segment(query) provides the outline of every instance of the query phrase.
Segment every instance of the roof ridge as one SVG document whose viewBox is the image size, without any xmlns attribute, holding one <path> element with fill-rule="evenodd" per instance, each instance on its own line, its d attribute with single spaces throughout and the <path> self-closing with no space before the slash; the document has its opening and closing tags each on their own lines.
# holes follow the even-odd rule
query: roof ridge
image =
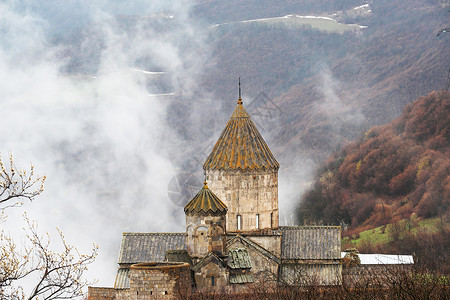
<svg viewBox="0 0 450 300">
<path fill-rule="evenodd" d="M 123 236 L 138 236 L 155 235 L 186 235 L 186 233 L 184 232 L 123 232 Z"/>
<path fill-rule="evenodd" d="M 280 259 L 274 254 L 257 243 L 239 234 L 238 234 L 226 242 L 227 246 L 227 250 L 229 244 L 231 245 L 233 241 L 237 240 L 235 239 L 240 239 L 247 243 L 254 248 L 267 257 L 268 257 L 273 260 L 279 264 L 281 263 Z"/>
<path fill-rule="evenodd" d="M 291 226 L 279 226 L 279 229 L 282 230 L 292 230 L 299 229 L 316 228 L 337 228 L 335 229 L 341 228 L 341 226 L 331 225 L 295 225 Z"/>
<path fill-rule="evenodd" d="M 203 264 L 211 257 L 213 256 L 219 260 L 224 266 L 226 265 L 224 261 L 220 256 L 213 252 L 208 252 L 205 256 L 198 261 L 198 262 L 191 268 L 195 270 L 199 268 Z"/>
</svg>

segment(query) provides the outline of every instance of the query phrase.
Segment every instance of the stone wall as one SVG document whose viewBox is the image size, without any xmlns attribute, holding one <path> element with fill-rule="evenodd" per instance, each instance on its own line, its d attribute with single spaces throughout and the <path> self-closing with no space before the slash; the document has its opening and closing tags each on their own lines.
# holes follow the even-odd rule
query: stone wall
<svg viewBox="0 0 450 300">
<path fill-rule="evenodd" d="M 241 231 L 248 231 L 258 229 L 268 228 L 277 229 L 279 225 L 278 198 L 278 172 L 275 168 L 270 170 L 253 170 L 249 171 L 233 170 L 226 171 L 222 170 L 206 170 L 207 179 L 209 188 L 228 206 L 227 219 L 227 231 L 232 232 L 238 231 L 237 220 L 239 214 L 241 217 Z M 259 214 L 259 225 L 257 226 L 257 219 Z"/>
<path fill-rule="evenodd" d="M 130 296 L 129 289 L 116 289 L 112 288 L 96 287 L 88 287 L 88 299 L 91 300 L 126 300 L 130 299 Z"/>
<path fill-rule="evenodd" d="M 162 298 L 167 299 L 179 299 L 180 293 L 183 295 L 191 295 L 191 278 L 190 267 L 188 263 L 143 263 L 141 264 L 136 264 L 131 266 L 129 275 L 130 279 L 130 296 L 134 299 L 158 299 Z"/>
<path fill-rule="evenodd" d="M 226 268 L 215 262 L 211 261 L 211 262 L 202 267 L 200 271 L 195 273 L 195 280 L 198 290 L 200 291 L 213 292 L 211 291 L 220 292 L 226 291 L 224 289 L 228 284 L 228 273 Z"/>
<path fill-rule="evenodd" d="M 240 242 L 236 242 L 229 248 L 246 248 L 249 254 L 251 262 L 252 267 L 251 272 L 254 276 L 255 280 L 262 276 L 265 277 L 278 277 L 278 267 L 279 267 L 278 263 L 260 252 L 250 247 L 248 247 L 244 244 Z"/>
<path fill-rule="evenodd" d="M 190 267 L 189 263 L 143 263 L 139 264 L 135 264 L 131 266 L 129 275 L 130 281 L 130 289 L 120 289 L 97 287 L 88 287 L 88 300 L 123 300 L 134 299 L 138 300 L 159 299 L 179 299 L 180 297 L 187 297 L 191 294 L 192 282 Z"/>
<path fill-rule="evenodd" d="M 325 261 L 316 262 L 308 261 L 299 261 L 283 261 L 281 268 L 280 281 L 285 284 L 292 285 L 323 285 L 327 286 L 334 285 L 338 285 L 342 283 L 342 266 L 340 262 L 331 261 L 328 263 Z"/>
<path fill-rule="evenodd" d="M 114 288 L 94 287 L 88 287 L 88 299 L 91 300 L 111 300 L 116 299 L 116 291 Z"/>
<path fill-rule="evenodd" d="M 271 233 L 266 234 L 268 235 L 261 234 L 261 235 L 244 234 L 242 235 L 250 239 L 264 248 L 272 253 L 279 258 L 281 257 L 281 239 L 282 237 L 280 232 L 275 232 Z"/>
<path fill-rule="evenodd" d="M 204 256 L 210 252 L 214 252 L 219 255 L 225 255 L 226 251 L 225 244 L 226 220 L 226 215 L 200 214 L 194 214 L 190 215 L 186 215 L 187 245 L 187 250 L 190 256 L 199 258 Z"/>
</svg>

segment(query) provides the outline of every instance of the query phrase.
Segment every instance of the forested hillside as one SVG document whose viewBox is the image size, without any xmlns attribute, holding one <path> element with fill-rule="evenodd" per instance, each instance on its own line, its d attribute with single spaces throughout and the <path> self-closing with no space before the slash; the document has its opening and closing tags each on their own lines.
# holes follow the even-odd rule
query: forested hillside
<svg viewBox="0 0 450 300">
<path fill-rule="evenodd" d="M 347 144 L 331 156 L 318 174 L 313 187 L 301 200 L 298 212 L 299 222 L 310 222 L 317 221 L 331 224 L 350 223 L 350 232 L 357 232 L 394 222 L 400 219 L 408 218 L 415 212 L 420 219 L 433 217 L 448 218 L 450 198 L 450 91 L 440 91 L 431 93 L 406 106 L 401 117 L 386 125 L 374 127 L 368 131 L 357 141 Z"/>
<path fill-rule="evenodd" d="M 360 133 L 375 125 L 387 123 L 401 114 L 404 105 L 432 91 L 447 88 L 447 72 L 450 65 L 448 54 L 450 39 L 444 35 L 440 40 L 436 36 L 437 32 L 448 25 L 449 13 L 442 1 L 352 1 L 300 2 L 288 1 L 271 10 L 269 4 L 260 6 L 251 1 L 201 1 L 195 11 L 212 23 L 219 23 L 280 16 L 289 14 L 331 16 L 343 24 L 356 24 L 368 26 L 359 30 L 338 33 L 309 26 L 283 26 L 260 22 L 238 23 L 211 28 L 210 41 L 214 50 L 210 61 L 205 67 L 203 79 L 204 87 L 221 102 L 234 100 L 236 92 L 235 78 L 240 75 L 243 83 L 244 97 L 252 99 L 263 91 L 282 109 L 281 127 L 270 128 L 268 133 L 275 152 L 279 153 L 281 166 L 288 166 L 293 155 L 321 162 L 337 147 L 344 142 L 356 138 Z M 364 13 L 355 8 L 362 5 L 368 5 Z M 278 1 L 265 1 L 272 4 Z"/>
</svg>

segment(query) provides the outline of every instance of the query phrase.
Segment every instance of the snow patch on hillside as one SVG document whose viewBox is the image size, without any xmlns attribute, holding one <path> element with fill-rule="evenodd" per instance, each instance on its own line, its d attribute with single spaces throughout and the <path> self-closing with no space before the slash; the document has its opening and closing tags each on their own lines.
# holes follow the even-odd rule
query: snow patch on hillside
<svg viewBox="0 0 450 300">
<path fill-rule="evenodd" d="M 331 17 L 337 14 L 331 15 L 329 17 L 323 16 L 305 15 L 307 16 L 299 15 L 294 15 L 290 14 L 285 16 L 280 17 L 264 18 L 245 20 L 236 22 L 232 22 L 216 24 L 213 26 L 216 27 L 233 24 L 253 23 L 254 22 L 275 21 L 286 19 L 292 19 L 296 18 L 305 19 L 319 19 L 331 21 L 335 22 L 338 24 L 346 25 L 351 26 L 357 26 L 362 29 L 367 27 L 368 26 L 364 26 L 355 24 L 346 24 L 340 23 L 335 19 Z"/>
<path fill-rule="evenodd" d="M 362 12 L 367 13 L 371 13 L 372 11 L 370 7 L 370 4 L 369 3 L 359 6 L 353 8 L 353 10 Z"/>
</svg>

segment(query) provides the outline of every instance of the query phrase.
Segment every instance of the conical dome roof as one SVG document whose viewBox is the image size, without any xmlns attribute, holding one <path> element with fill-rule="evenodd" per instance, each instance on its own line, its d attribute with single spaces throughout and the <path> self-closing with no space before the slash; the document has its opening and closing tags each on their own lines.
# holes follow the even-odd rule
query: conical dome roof
<svg viewBox="0 0 450 300">
<path fill-rule="evenodd" d="M 275 158 L 243 106 L 241 97 L 225 128 L 222 132 L 211 153 L 208 157 L 203 166 L 204 169 L 239 169 L 243 170 L 252 169 L 260 169 L 279 168 L 279 164 Z"/>
<path fill-rule="evenodd" d="M 227 210 L 227 207 L 211 190 L 210 191 L 205 181 L 204 186 L 184 208 L 185 213 L 204 213 L 211 212 L 215 214 L 217 213 L 221 214 L 225 214 Z"/>
</svg>

